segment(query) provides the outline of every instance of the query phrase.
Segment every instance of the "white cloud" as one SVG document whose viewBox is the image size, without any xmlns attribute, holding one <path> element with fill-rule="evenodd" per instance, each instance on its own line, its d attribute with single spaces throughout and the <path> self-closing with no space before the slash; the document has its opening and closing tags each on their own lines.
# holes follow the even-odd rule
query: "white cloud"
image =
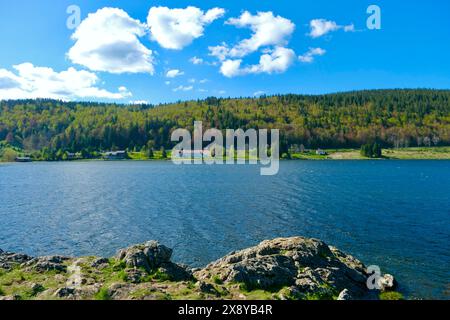
<svg viewBox="0 0 450 320">
<path fill-rule="evenodd" d="M 193 90 L 194 87 L 192 86 L 185 86 L 181 85 L 178 87 L 173 89 L 172 91 L 176 92 L 181 91 L 189 91 Z"/>
<path fill-rule="evenodd" d="M 181 71 L 177 69 L 175 69 L 167 71 L 166 76 L 168 78 L 173 78 L 184 75 L 184 72 Z"/>
<path fill-rule="evenodd" d="M 63 72 L 56 72 L 52 68 L 42 67 L 36 67 L 30 63 L 25 63 L 13 66 L 16 72 L 14 73 L 4 69 L 0 69 L 0 100 L 11 99 L 22 99 L 45 98 L 68 100 L 91 98 L 108 99 L 122 99 L 133 95 L 124 87 L 120 87 L 117 92 L 111 92 L 98 87 L 99 79 L 94 73 L 83 70 L 79 71 L 72 67 Z"/>
<path fill-rule="evenodd" d="M 191 58 L 190 61 L 191 63 L 195 65 L 199 65 L 204 63 L 204 60 L 201 58 L 199 58 L 195 56 Z"/>
<path fill-rule="evenodd" d="M 198 88 L 198 92 L 204 93 L 208 92 L 208 90 L 200 88 L 199 90 Z"/>
<path fill-rule="evenodd" d="M 207 79 L 203 79 L 199 81 L 200 84 L 204 84 L 210 81 Z"/>
<path fill-rule="evenodd" d="M 255 97 L 259 97 L 266 94 L 264 91 L 258 91 L 254 93 L 253 96 Z"/>
<path fill-rule="evenodd" d="M 224 76 L 230 78 L 244 74 L 243 70 L 241 70 L 240 66 L 241 68 L 242 59 L 234 60 L 229 59 L 224 61 L 223 61 L 221 66 L 220 71 Z"/>
<path fill-rule="evenodd" d="M 260 58 L 259 64 L 241 68 L 242 59 L 233 60 L 229 59 L 223 62 L 220 71 L 224 76 L 230 78 L 250 74 L 268 73 L 269 74 L 285 72 L 294 62 L 296 58 L 295 52 L 290 49 L 282 47 L 276 47 L 276 48 L 262 55 Z"/>
<path fill-rule="evenodd" d="M 134 101 L 130 101 L 129 104 L 134 105 L 147 105 L 150 103 L 146 100 L 132 100 Z"/>
<path fill-rule="evenodd" d="M 5 90 L 14 89 L 21 86 L 20 85 L 21 79 L 13 73 L 9 71 L 4 69 L 0 69 L 0 90 Z"/>
<path fill-rule="evenodd" d="M 152 7 L 148 13 L 147 23 L 150 28 L 152 40 L 157 41 L 162 48 L 179 50 L 189 45 L 196 39 L 204 35 L 204 28 L 215 20 L 223 16 L 226 10 L 219 8 L 214 8 L 206 12 L 206 13 L 198 8 L 190 6 L 184 9 L 170 9 L 166 7 Z"/>
<path fill-rule="evenodd" d="M 283 46 L 287 45 L 289 38 L 295 29 L 295 24 L 285 18 L 280 16 L 276 16 L 271 12 L 258 12 L 257 15 L 253 15 L 246 10 L 239 18 L 231 18 L 225 23 L 241 28 L 250 28 L 253 33 L 251 37 L 243 40 L 229 50 L 228 55 L 235 58 L 240 58 L 258 50 L 259 48 L 269 46 Z"/>
<path fill-rule="evenodd" d="M 353 24 L 344 26 L 343 25 L 339 25 L 334 21 L 322 19 L 315 19 L 310 21 L 310 31 L 309 36 L 313 38 L 317 38 L 325 35 L 331 32 L 343 29 L 346 32 L 351 32 L 355 31 L 354 25 Z"/>
<path fill-rule="evenodd" d="M 166 86 L 167 85 L 170 85 L 171 83 L 171 81 L 165 81 Z"/>
<path fill-rule="evenodd" d="M 81 23 L 73 34 L 72 39 L 76 41 L 74 45 L 68 52 L 68 57 L 72 62 L 86 67 L 93 71 L 103 71 L 117 74 L 126 73 L 154 73 L 154 65 L 153 52 L 147 48 L 139 41 L 138 37 L 144 36 L 147 32 L 147 27 L 139 21 L 131 18 L 125 11 L 115 8 L 101 8 L 97 12 L 89 14 Z"/>
<path fill-rule="evenodd" d="M 187 81 L 190 83 L 196 83 L 196 79 L 194 78 L 192 78 Z"/>
<path fill-rule="evenodd" d="M 208 47 L 209 51 L 210 51 L 209 55 L 215 57 L 221 61 L 224 61 L 229 54 L 230 49 L 228 47 L 225 43 L 222 43 L 222 45 Z"/>
<path fill-rule="evenodd" d="M 257 67 L 255 72 L 260 73 L 262 72 L 271 74 L 274 73 L 280 73 L 284 72 L 292 65 L 296 58 L 294 51 L 290 49 L 281 47 L 277 47 L 272 51 L 261 56 L 259 65 Z"/>
<path fill-rule="evenodd" d="M 314 61 L 314 57 L 317 56 L 323 56 L 326 52 L 327 51 L 321 48 L 311 48 L 303 55 L 299 56 L 299 60 L 302 62 L 307 63 L 311 63 Z"/>
<path fill-rule="evenodd" d="M 295 24 L 288 19 L 280 16 L 276 16 L 271 12 L 258 12 L 255 16 L 245 10 L 238 18 L 231 18 L 227 20 L 226 24 L 234 26 L 238 28 L 248 28 L 253 31 L 251 37 L 243 40 L 231 47 L 225 43 L 215 46 L 209 46 L 209 55 L 217 58 L 221 62 L 220 72 L 225 76 L 229 78 L 242 75 L 264 73 L 272 74 L 285 72 L 295 61 L 295 53 L 293 50 L 286 48 L 290 37 L 295 29 Z M 243 63 L 243 58 L 257 51 L 262 51 L 259 64 L 245 67 L 240 67 Z"/>
</svg>

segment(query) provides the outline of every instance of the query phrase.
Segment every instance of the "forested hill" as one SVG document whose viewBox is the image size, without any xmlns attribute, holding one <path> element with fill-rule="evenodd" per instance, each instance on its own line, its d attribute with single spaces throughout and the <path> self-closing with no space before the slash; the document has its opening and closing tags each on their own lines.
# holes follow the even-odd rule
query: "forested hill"
<svg viewBox="0 0 450 320">
<path fill-rule="evenodd" d="M 255 98 L 225 99 L 212 98 L 155 106 L 130 106 L 110 104 L 64 102 L 49 100 L 0 101 L 0 139 L 3 143 L 29 151 L 44 150 L 59 150 L 75 152 L 86 150 L 92 151 L 128 148 L 130 150 L 169 148 L 173 145 L 170 141 L 170 135 L 173 129 L 181 127 L 192 128 L 194 120 L 203 120 L 205 127 L 225 128 L 279 128 L 282 133 L 282 150 L 293 144 L 302 144 L 306 147 L 336 148 L 359 147 L 366 142 L 377 141 L 386 147 L 441 145 L 450 145 L 450 90 L 375 90 L 313 96 L 297 95 L 284 95 Z"/>
</svg>

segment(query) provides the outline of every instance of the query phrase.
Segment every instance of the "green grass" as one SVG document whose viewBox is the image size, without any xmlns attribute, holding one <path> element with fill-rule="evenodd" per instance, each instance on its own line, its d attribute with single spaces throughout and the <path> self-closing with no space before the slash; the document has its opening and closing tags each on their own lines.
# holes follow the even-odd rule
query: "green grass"
<svg viewBox="0 0 450 320">
<path fill-rule="evenodd" d="M 272 300 L 273 298 L 273 294 L 274 293 L 263 290 L 251 290 L 253 291 L 244 292 L 244 296 L 245 295 L 247 299 L 252 300 Z"/>
<path fill-rule="evenodd" d="M 379 296 L 380 300 L 388 300 L 393 301 L 404 300 L 404 296 L 401 293 L 393 291 L 391 292 L 381 292 Z"/>
<path fill-rule="evenodd" d="M 400 160 L 450 160 L 450 147 L 424 147 L 418 148 L 410 147 L 412 148 L 383 149 L 382 153 L 383 159 Z M 295 153 L 291 154 L 291 159 L 296 160 L 370 160 L 368 158 L 361 156 L 359 149 L 326 149 L 323 150 L 329 154 L 324 156 L 316 155 L 314 151 L 303 153 Z"/>
<path fill-rule="evenodd" d="M 107 288 L 103 287 L 96 293 L 94 297 L 96 301 L 97 300 L 111 300 L 111 297 Z"/>
<path fill-rule="evenodd" d="M 216 284 L 220 285 L 224 283 L 223 282 L 221 278 L 219 276 L 215 275 L 212 277 L 212 281 Z"/>
<path fill-rule="evenodd" d="M 163 272 L 162 273 L 159 269 L 154 272 L 154 273 L 149 276 L 149 280 L 156 280 L 162 282 L 167 281 L 171 281 L 171 277 L 167 274 Z"/>
<path fill-rule="evenodd" d="M 143 161 L 152 160 L 166 160 L 170 159 L 171 155 L 171 152 L 166 150 L 167 158 L 163 158 L 162 153 L 161 151 L 155 151 L 153 152 L 154 156 L 151 158 L 149 158 L 145 152 L 128 152 L 128 155 L 131 160 Z"/>
</svg>

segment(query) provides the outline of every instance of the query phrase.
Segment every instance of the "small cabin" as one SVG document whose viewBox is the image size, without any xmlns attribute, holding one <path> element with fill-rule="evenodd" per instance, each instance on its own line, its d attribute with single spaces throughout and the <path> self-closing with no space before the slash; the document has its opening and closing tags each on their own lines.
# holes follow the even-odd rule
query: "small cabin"
<svg viewBox="0 0 450 320">
<path fill-rule="evenodd" d="M 67 159 L 70 160 L 76 160 L 80 158 L 81 158 L 81 154 L 77 153 L 72 153 L 68 152 L 67 155 Z"/>
<path fill-rule="evenodd" d="M 110 151 L 112 152 L 107 152 L 103 154 L 103 158 L 106 160 L 123 160 L 127 158 L 127 152 L 125 151 Z"/>
<path fill-rule="evenodd" d="M 321 149 L 319 149 L 316 151 L 316 155 L 324 156 L 327 155 L 327 152 Z"/>
<path fill-rule="evenodd" d="M 32 162 L 32 159 L 31 158 L 27 156 L 22 156 L 24 157 L 16 157 L 15 162 L 22 162 L 20 163 Z"/>
</svg>

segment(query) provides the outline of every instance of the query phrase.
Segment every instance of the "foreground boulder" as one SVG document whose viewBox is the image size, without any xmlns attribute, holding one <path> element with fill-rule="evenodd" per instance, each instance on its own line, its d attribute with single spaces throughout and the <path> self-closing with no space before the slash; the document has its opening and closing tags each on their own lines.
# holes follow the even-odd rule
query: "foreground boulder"
<svg viewBox="0 0 450 320">
<path fill-rule="evenodd" d="M 370 294 L 366 284 L 367 278 L 366 268 L 362 263 L 351 256 L 345 254 L 319 240 L 296 237 L 297 238 L 277 239 L 263 242 L 257 246 L 233 253 L 209 265 L 205 268 L 195 273 L 195 277 L 200 280 L 211 280 L 227 283 L 243 283 L 247 290 L 261 289 L 271 291 L 277 291 L 286 286 L 292 298 L 306 298 L 315 296 L 319 298 L 337 298 L 340 292 L 346 289 L 346 295 L 358 299 L 368 298 Z"/>
<path fill-rule="evenodd" d="M 171 258 L 173 250 L 155 241 L 150 241 L 142 244 L 136 245 L 120 250 L 116 256 L 116 259 L 124 263 L 126 267 L 136 269 L 133 271 L 128 271 L 128 277 L 132 282 L 137 283 L 141 282 L 141 278 L 145 278 L 145 274 L 140 273 L 139 270 L 143 270 L 150 274 L 158 272 L 160 276 L 163 275 L 168 279 L 174 281 L 182 281 L 192 279 L 192 274 L 187 266 L 182 265 L 171 262 Z"/>
<path fill-rule="evenodd" d="M 124 262 L 128 267 L 133 268 L 142 268 L 149 272 L 158 268 L 163 264 L 170 262 L 173 250 L 155 241 L 150 241 L 143 244 L 135 245 L 125 249 L 119 251 L 116 257 L 119 260 Z"/>
</svg>

